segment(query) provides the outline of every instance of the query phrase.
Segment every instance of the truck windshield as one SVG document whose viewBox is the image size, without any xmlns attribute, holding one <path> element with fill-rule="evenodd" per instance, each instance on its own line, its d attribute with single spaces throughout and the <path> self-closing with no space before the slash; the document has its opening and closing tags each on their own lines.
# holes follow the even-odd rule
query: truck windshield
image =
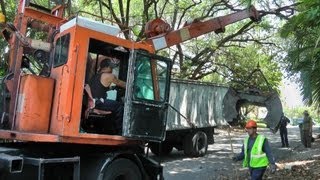
<svg viewBox="0 0 320 180">
<path fill-rule="evenodd" d="M 168 81 L 168 66 L 167 62 L 155 59 L 151 59 L 150 57 L 139 54 L 136 59 L 135 68 L 135 72 L 134 91 L 133 95 L 134 99 L 158 101 L 163 102 L 166 98 L 166 92 Z"/>
</svg>

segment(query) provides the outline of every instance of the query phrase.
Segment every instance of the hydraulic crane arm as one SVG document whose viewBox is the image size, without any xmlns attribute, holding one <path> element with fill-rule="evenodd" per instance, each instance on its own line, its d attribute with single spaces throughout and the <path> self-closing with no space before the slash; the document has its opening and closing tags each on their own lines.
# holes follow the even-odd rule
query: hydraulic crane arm
<svg viewBox="0 0 320 180">
<path fill-rule="evenodd" d="M 199 21 L 195 21 L 191 23 L 187 24 L 182 28 L 174 31 L 170 31 L 170 27 L 167 23 L 160 19 L 156 19 L 147 23 L 146 25 L 145 32 L 149 38 L 144 42 L 151 44 L 155 50 L 160 50 L 183 42 L 188 40 L 213 31 L 216 33 L 219 33 L 224 31 L 225 26 L 242 20 L 247 18 L 251 18 L 251 20 L 256 22 L 260 21 L 258 12 L 253 5 L 250 8 L 224 16 L 214 18 L 203 22 Z"/>
</svg>

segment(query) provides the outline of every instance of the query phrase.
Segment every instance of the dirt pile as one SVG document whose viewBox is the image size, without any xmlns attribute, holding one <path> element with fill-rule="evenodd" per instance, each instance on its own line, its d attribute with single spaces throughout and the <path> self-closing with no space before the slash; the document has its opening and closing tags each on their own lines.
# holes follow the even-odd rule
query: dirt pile
<svg viewBox="0 0 320 180">
<path fill-rule="evenodd" d="M 316 180 L 320 179 L 320 160 L 310 160 L 308 161 L 302 161 L 290 162 L 283 164 L 277 164 L 278 166 L 278 170 L 274 173 L 272 174 L 268 168 L 266 172 L 264 175 L 263 179 L 267 179 L 286 180 Z M 248 171 L 242 170 L 237 170 L 239 171 L 234 171 L 228 175 L 221 175 L 212 179 L 221 180 L 249 180 L 250 178 Z"/>
<path fill-rule="evenodd" d="M 311 160 L 307 161 L 301 161 L 291 162 L 291 164 L 296 164 L 294 165 L 290 165 L 290 163 L 282 164 L 279 165 L 280 167 L 276 173 L 272 174 L 270 172 L 266 172 L 265 177 L 265 179 L 284 179 L 307 180 L 311 180 L 320 179 L 320 160 Z"/>
<path fill-rule="evenodd" d="M 277 164 L 278 168 L 277 173 L 271 174 L 268 170 L 265 175 L 265 179 L 282 179 L 309 180 L 313 180 L 320 179 L 320 140 L 318 136 L 312 144 L 312 148 L 304 148 L 303 145 L 299 145 L 290 149 L 286 152 L 288 156 L 282 156 L 283 158 Z M 276 150 L 275 153 L 279 153 Z"/>
</svg>

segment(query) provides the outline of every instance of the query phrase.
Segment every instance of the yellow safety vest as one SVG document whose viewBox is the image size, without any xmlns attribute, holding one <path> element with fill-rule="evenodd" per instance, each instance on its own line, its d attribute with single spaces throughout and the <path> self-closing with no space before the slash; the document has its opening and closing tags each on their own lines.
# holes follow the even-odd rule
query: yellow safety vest
<svg viewBox="0 0 320 180">
<path fill-rule="evenodd" d="M 268 157 L 267 159 L 266 153 L 262 151 L 263 147 L 263 144 L 265 140 L 265 136 L 261 135 L 258 135 L 254 143 L 250 153 L 250 159 L 249 164 L 250 162 L 250 167 L 255 168 L 264 167 L 268 166 L 269 162 Z M 244 155 L 245 155 L 243 163 L 243 167 L 248 167 L 248 158 L 247 149 L 249 136 L 244 140 Z"/>
</svg>

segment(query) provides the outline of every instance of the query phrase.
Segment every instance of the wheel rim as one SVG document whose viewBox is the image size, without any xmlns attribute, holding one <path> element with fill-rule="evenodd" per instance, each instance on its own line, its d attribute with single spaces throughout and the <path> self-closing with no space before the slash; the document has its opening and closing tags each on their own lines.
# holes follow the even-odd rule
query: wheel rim
<svg viewBox="0 0 320 180">
<path fill-rule="evenodd" d="M 200 131 L 196 133 L 195 136 L 197 138 L 195 142 L 194 151 L 194 156 L 202 156 L 206 154 L 207 148 L 207 137 L 205 133 L 201 131 Z"/>
<path fill-rule="evenodd" d="M 207 150 L 207 137 L 205 133 L 201 131 L 196 131 L 198 132 L 195 132 L 186 136 L 184 142 L 184 151 L 185 155 L 199 157 L 197 156 L 202 156 L 206 154 Z"/>
</svg>

